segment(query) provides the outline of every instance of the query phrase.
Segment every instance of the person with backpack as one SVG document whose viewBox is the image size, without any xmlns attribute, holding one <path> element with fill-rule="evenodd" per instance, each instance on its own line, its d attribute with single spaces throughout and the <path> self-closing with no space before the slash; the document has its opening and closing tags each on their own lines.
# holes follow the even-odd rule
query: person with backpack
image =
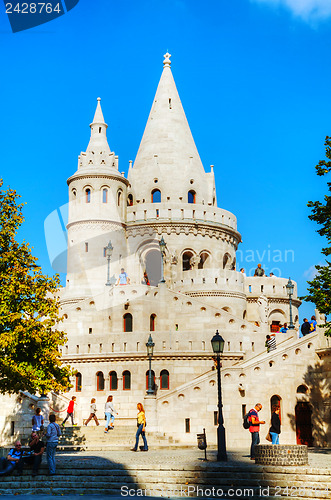
<svg viewBox="0 0 331 500">
<path fill-rule="evenodd" d="M 23 458 L 22 446 L 20 441 L 16 441 L 14 447 L 9 452 L 6 458 L 1 456 L 0 461 L 0 476 L 10 474 L 16 469 L 18 474 L 21 475 L 23 470 L 23 461 L 22 456 Z"/>
<path fill-rule="evenodd" d="M 61 432 L 60 426 L 55 422 L 56 418 L 55 414 L 49 414 L 49 420 L 50 424 L 48 425 L 46 434 L 47 444 L 47 459 L 49 470 L 49 475 L 55 475 L 56 468 L 55 455 L 56 450 Z"/>
<path fill-rule="evenodd" d="M 258 402 L 252 410 L 247 414 L 247 418 L 250 424 L 249 429 L 251 437 L 250 459 L 255 461 L 255 456 L 254 451 L 255 445 L 260 444 L 260 439 L 259 432 L 261 424 L 265 424 L 265 421 L 260 421 L 258 416 L 258 412 L 260 412 L 262 408 L 262 404 Z M 245 427 L 245 421 L 244 424 Z"/>
</svg>

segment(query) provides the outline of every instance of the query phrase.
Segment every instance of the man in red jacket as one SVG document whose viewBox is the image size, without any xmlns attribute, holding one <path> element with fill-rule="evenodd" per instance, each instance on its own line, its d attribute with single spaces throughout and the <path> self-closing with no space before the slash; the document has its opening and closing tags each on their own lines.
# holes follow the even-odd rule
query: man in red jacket
<svg viewBox="0 0 331 500">
<path fill-rule="evenodd" d="M 261 403 L 257 403 L 254 408 L 250 410 L 249 415 L 249 420 L 251 424 L 249 428 L 251 435 L 252 440 L 251 445 L 250 456 L 251 460 L 255 459 L 254 449 L 256 445 L 260 443 L 259 431 L 260 429 L 260 424 L 265 424 L 265 421 L 263 421 L 259 420 L 258 413 L 262 409 L 262 405 Z"/>
<path fill-rule="evenodd" d="M 76 400 L 76 396 L 72 396 L 71 402 L 70 400 L 67 410 L 67 414 L 66 417 L 62 423 L 63 428 L 65 425 L 65 423 L 69 417 L 70 416 L 72 423 L 73 427 L 74 426 L 78 425 L 74 423 L 74 408 Z"/>
</svg>

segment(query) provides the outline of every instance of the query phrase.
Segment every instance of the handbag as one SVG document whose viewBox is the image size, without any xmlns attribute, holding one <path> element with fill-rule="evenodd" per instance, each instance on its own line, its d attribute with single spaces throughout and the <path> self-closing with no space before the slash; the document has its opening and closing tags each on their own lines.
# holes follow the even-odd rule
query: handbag
<svg viewBox="0 0 331 500">
<path fill-rule="evenodd" d="M 269 431 L 266 436 L 265 439 L 270 442 L 272 442 L 272 437 L 271 439 L 270 431 Z"/>
</svg>

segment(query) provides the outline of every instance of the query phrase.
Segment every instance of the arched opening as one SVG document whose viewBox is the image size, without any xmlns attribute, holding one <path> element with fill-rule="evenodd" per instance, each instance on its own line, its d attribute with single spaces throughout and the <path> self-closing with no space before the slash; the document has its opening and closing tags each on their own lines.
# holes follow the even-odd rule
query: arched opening
<svg viewBox="0 0 331 500">
<path fill-rule="evenodd" d="M 231 258 L 230 254 L 226 253 L 223 258 L 223 269 L 227 269 L 230 268 L 231 264 Z"/>
<path fill-rule="evenodd" d="M 243 319 L 246 319 L 247 313 L 246 309 L 245 311 L 244 309 L 243 315 Z"/>
<path fill-rule="evenodd" d="M 155 393 L 155 374 L 154 370 L 151 370 L 152 380 L 152 389 Z M 146 372 L 146 390 L 148 390 L 149 371 L 148 369 Z"/>
<path fill-rule="evenodd" d="M 183 253 L 182 258 L 182 270 L 185 271 L 190 270 L 191 268 L 190 259 L 192 258 L 193 254 L 191 251 L 187 251 Z"/>
<path fill-rule="evenodd" d="M 280 328 L 280 325 L 284 323 L 286 320 L 285 312 L 279 309 L 275 309 L 269 314 L 269 318 L 270 330 L 273 333 L 278 332 Z"/>
<path fill-rule="evenodd" d="M 154 203 L 160 203 L 161 201 L 161 191 L 158 189 L 154 189 L 151 193 L 151 202 Z"/>
<path fill-rule="evenodd" d="M 196 202 L 196 192 L 194 190 L 190 190 L 188 193 L 188 203 L 195 204 Z"/>
<path fill-rule="evenodd" d="M 108 189 L 106 188 L 104 188 L 102 192 L 102 201 L 103 203 L 107 203 L 108 199 Z"/>
<path fill-rule="evenodd" d="M 130 371 L 126 370 L 127 371 L 124 371 L 122 375 L 123 379 L 123 390 L 130 390 L 131 388 L 131 375 Z"/>
<path fill-rule="evenodd" d="M 88 187 L 85 191 L 85 199 L 86 203 L 90 203 L 91 199 L 91 191 Z"/>
<path fill-rule="evenodd" d="M 280 410 L 279 417 L 281 421 L 281 397 L 277 395 L 273 395 L 270 399 L 270 409 L 272 413 L 272 408 L 276 406 L 280 408 Z"/>
<path fill-rule="evenodd" d="M 168 370 L 162 370 L 160 373 L 160 389 L 169 389 L 169 374 Z"/>
<path fill-rule="evenodd" d="M 312 410 L 310 404 L 307 402 L 298 402 L 295 408 L 296 437 L 297 443 L 300 445 L 313 446 L 312 427 L 312 418 L 311 420 Z"/>
<path fill-rule="evenodd" d="M 151 333 L 153 330 L 153 332 L 155 331 L 156 321 L 156 316 L 157 315 L 154 314 L 150 315 L 150 329 Z"/>
<path fill-rule="evenodd" d="M 102 391 L 104 390 L 105 382 L 103 372 L 99 371 L 101 372 L 98 372 L 96 376 L 97 376 L 97 391 Z"/>
<path fill-rule="evenodd" d="M 209 258 L 209 254 L 205 252 L 202 252 L 200 255 L 200 261 L 198 265 L 198 269 L 202 269 L 206 267 L 207 266 L 207 262 Z"/>
<path fill-rule="evenodd" d="M 131 314 L 132 313 L 126 313 L 123 317 L 123 323 L 124 329 L 123 327 L 124 332 L 132 332 L 133 330 L 133 318 Z"/>
<path fill-rule="evenodd" d="M 127 206 L 133 206 L 133 195 L 131 194 L 129 194 L 127 200 Z"/>
<path fill-rule="evenodd" d="M 297 387 L 296 392 L 298 394 L 307 394 L 308 390 L 308 387 L 306 385 L 302 384 Z"/>
<path fill-rule="evenodd" d="M 157 286 L 161 279 L 161 252 L 155 249 L 151 249 L 153 250 L 148 251 L 145 257 L 145 264 L 144 264 L 149 281 L 151 286 Z"/>
<path fill-rule="evenodd" d="M 122 195 L 122 191 L 120 189 L 117 194 L 117 205 L 120 206 L 121 204 Z"/>
<path fill-rule="evenodd" d="M 81 373 L 77 373 L 76 376 L 76 385 L 75 383 L 76 387 L 75 388 L 76 392 L 81 392 L 82 390 L 82 377 Z"/>
<path fill-rule="evenodd" d="M 110 381 L 110 390 L 114 391 L 118 389 L 118 379 L 116 371 L 111 371 L 109 375 Z"/>
</svg>

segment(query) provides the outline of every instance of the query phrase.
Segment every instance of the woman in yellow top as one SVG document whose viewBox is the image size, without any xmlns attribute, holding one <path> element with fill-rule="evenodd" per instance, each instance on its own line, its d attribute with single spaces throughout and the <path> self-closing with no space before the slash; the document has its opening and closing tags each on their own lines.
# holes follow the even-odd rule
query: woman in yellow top
<svg viewBox="0 0 331 500">
<path fill-rule="evenodd" d="M 137 418 L 137 427 L 138 427 L 136 435 L 136 442 L 134 448 L 131 449 L 131 451 L 137 451 L 138 447 L 139 439 L 140 434 L 141 434 L 144 444 L 140 449 L 142 450 L 140 451 L 148 451 L 148 447 L 146 438 L 145 433 L 146 420 L 145 416 L 145 412 L 142 404 L 138 402 L 137 407 L 138 411 Z"/>
</svg>

